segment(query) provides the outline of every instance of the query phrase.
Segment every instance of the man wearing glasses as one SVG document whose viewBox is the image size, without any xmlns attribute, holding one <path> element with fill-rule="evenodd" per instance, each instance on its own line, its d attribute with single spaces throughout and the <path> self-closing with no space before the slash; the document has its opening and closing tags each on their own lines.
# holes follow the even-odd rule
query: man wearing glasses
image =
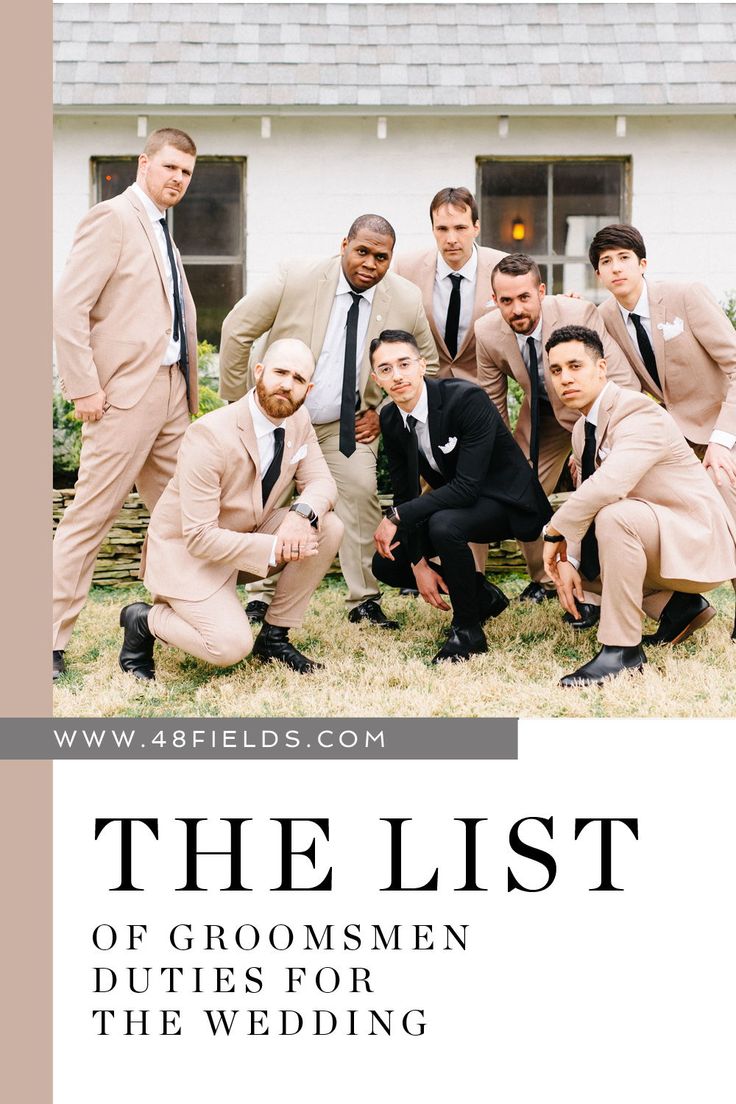
<svg viewBox="0 0 736 1104">
<path fill-rule="evenodd" d="M 473 384 L 459 379 L 425 379 L 426 364 L 411 333 L 386 329 L 369 345 L 373 377 L 392 401 L 381 410 L 380 421 L 394 494 L 394 505 L 375 531 L 374 573 L 379 580 L 394 587 L 416 587 L 429 605 L 454 613 L 447 639 L 431 662 L 461 661 L 488 650 L 482 624 L 505 610 L 509 599 L 477 570 L 469 543 L 507 539 L 536 540 L 552 511 L 539 482 L 487 394 Z M 429 486 L 422 494 L 420 478 Z"/>
</svg>

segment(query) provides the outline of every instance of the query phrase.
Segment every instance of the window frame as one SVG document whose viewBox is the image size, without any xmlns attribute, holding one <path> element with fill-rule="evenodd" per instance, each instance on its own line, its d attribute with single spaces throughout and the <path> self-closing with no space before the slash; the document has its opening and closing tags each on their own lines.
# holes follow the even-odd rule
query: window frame
<svg viewBox="0 0 736 1104">
<path fill-rule="evenodd" d="M 623 167 L 618 222 L 627 223 L 631 220 L 632 186 L 632 155 L 620 154 L 592 155 L 587 154 L 582 156 L 532 155 L 477 155 L 476 160 L 476 192 L 481 210 L 485 196 L 483 192 L 483 166 L 491 163 L 547 165 L 546 225 L 548 250 L 545 254 L 531 253 L 542 273 L 545 284 L 550 290 L 554 285 L 554 267 L 573 264 L 589 264 L 588 255 L 554 253 L 554 185 L 553 180 L 554 166 L 558 164 L 613 163 Z M 483 226 L 481 222 L 481 243 L 498 249 L 498 243 L 483 241 Z M 523 251 L 523 243 L 519 243 L 519 252 Z"/>
</svg>

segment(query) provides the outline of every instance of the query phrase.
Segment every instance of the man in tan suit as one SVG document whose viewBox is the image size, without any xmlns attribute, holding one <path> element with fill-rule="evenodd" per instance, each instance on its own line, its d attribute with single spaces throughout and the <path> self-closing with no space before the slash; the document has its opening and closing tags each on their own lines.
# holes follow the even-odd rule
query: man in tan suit
<svg viewBox="0 0 736 1104">
<path fill-rule="evenodd" d="M 348 589 L 349 620 L 397 628 L 399 623 L 387 620 L 379 604 L 379 586 L 372 571 L 373 533 L 382 518 L 376 490 L 376 458 L 380 428 L 377 408 L 383 399 L 379 388 L 371 376 L 368 350 L 371 340 L 385 328 L 400 328 L 413 333 L 432 372 L 437 370 L 437 355 L 418 289 L 389 270 L 396 234 L 385 218 L 365 214 L 356 219 L 342 243 L 340 256 L 323 260 L 290 262 L 235 305 L 223 324 L 220 358 L 220 391 L 227 400 L 238 399 L 244 392 L 252 342 L 268 331 L 266 346 L 284 336 L 298 337 L 310 347 L 317 363 L 307 407 L 321 448 L 338 488 L 337 513 L 346 527 L 340 553 L 341 567 Z M 248 604 L 254 619 L 265 611 L 265 605 Z"/>
<path fill-rule="evenodd" d="M 152 514 L 145 553 L 145 583 L 156 599 L 153 606 L 138 602 L 120 611 L 125 635 L 120 657 L 121 668 L 142 679 L 154 679 L 153 646 L 156 639 L 218 666 L 234 664 L 252 652 L 264 661 L 276 660 L 303 674 L 322 666 L 299 652 L 289 640 L 289 628 L 300 626 L 308 601 L 332 562 L 342 535 L 342 524 L 332 512 L 337 492 L 317 443 L 304 403 L 314 370 L 312 353 L 300 340 L 286 339 L 274 342 L 255 369 L 255 389 L 236 402 L 204 416 L 189 427 L 180 450 L 175 473 Z M 263 576 L 283 566 L 269 612 L 254 646 L 249 620 L 236 594 L 236 583 Z M 288 508 L 277 505 L 295 481 L 299 499 Z"/>
<path fill-rule="evenodd" d="M 509 422 L 507 401 L 508 381 L 514 378 L 524 391 L 524 397 L 514 435 L 548 495 L 553 492 L 570 451 L 571 431 L 580 414 L 562 403 L 551 384 L 545 345 L 552 333 L 562 326 L 579 325 L 593 329 L 600 335 L 605 351 L 609 377 L 622 386 L 639 390 L 639 385 L 626 359 L 608 334 L 594 304 L 562 295 L 547 296 L 538 265 L 526 254 L 509 254 L 498 263 L 492 275 L 494 297 L 499 309 L 480 319 L 475 326 L 479 383 L 488 393 L 508 426 Z M 541 541 L 521 545 L 531 581 L 520 596 L 522 600 L 541 601 L 556 595 L 544 571 Z M 577 627 L 585 627 L 588 621 L 584 617 Z"/>
<path fill-rule="evenodd" d="M 595 658 L 561 680 L 563 687 L 597 684 L 625 670 L 639 670 L 647 659 L 641 647 L 642 611 L 661 615 L 673 643 L 683 640 L 713 617 L 715 612 L 699 591 L 711 589 L 736 574 L 736 523 L 670 415 L 649 398 L 608 381 L 600 335 L 583 327 L 570 326 L 558 329 L 547 342 L 550 378 L 557 397 L 570 409 L 583 415 L 573 429 L 573 453 L 581 478 L 578 488 L 552 517 L 544 532 L 544 560 L 564 608 L 574 617 L 587 592 L 602 595 L 598 639 L 602 647 Z"/>
<path fill-rule="evenodd" d="M 491 276 L 493 268 L 506 255 L 501 251 L 475 244 L 480 231 L 478 207 L 475 198 L 467 188 L 447 188 L 440 189 L 430 203 L 430 217 L 437 248 L 397 258 L 393 270 L 420 288 L 424 307 L 439 356 L 440 378 L 455 377 L 476 382 L 477 372 L 474 326 L 478 319 L 496 307 L 492 299 Z"/>
<path fill-rule="evenodd" d="M 184 198 L 195 165 L 196 147 L 183 131 L 168 128 L 152 132 L 139 159 L 136 183 L 119 196 L 94 206 L 81 221 L 56 293 L 54 329 L 58 369 L 63 394 L 74 402 L 76 416 L 84 422 L 79 472 L 73 503 L 68 507 L 55 533 L 53 561 L 53 678 L 65 671 L 64 651 L 89 590 L 97 553 L 109 528 L 134 484 L 151 511 L 174 471 L 178 447 L 189 422 L 188 411 L 197 411 L 197 352 L 195 312 L 181 262 L 166 225 L 166 211 Z"/>
<path fill-rule="evenodd" d="M 634 226 L 617 224 L 605 227 L 594 236 L 589 252 L 591 264 L 611 296 L 600 308 L 605 324 L 626 355 L 643 388 L 665 406 L 715 482 L 732 516 L 736 519 L 736 330 L 707 288 L 699 283 L 650 282 L 643 277 L 647 264 L 645 242 Z M 668 643 L 660 625 L 656 642 Z M 731 637 L 736 640 L 736 623 Z"/>
</svg>

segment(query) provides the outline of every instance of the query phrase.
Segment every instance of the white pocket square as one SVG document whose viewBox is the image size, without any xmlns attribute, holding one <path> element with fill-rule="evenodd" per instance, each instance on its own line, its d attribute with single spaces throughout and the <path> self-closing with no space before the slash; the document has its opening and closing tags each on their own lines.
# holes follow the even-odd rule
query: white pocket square
<svg viewBox="0 0 736 1104">
<path fill-rule="evenodd" d="M 671 322 L 659 323 L 657 327 L 662 333 L 665 342 L 669 341 L 683 333 L 684 327 L 684 321 L 678 316 Z"/>
<path fill-rule="evenodd" d="M 439 445 L 439 450 L 445 454 L 449 454 L 452 450 L 453 451 L 457 444 L 457 437 L 450 437 L 445 445 Z"/>
<path fill-rule="evenodd" d="M 601 447 L 598 452 L 598 456 L 601 461 L 605 460 L 610 453 L 610 449 Z"/>
<path fill-rule="evenodd" d="M 308 452 L 308 446 L 305 444 L 303 444 L 292 457 L 290 461 L 291 464 L 295 464 L 306 457 Z"/>
</svg>

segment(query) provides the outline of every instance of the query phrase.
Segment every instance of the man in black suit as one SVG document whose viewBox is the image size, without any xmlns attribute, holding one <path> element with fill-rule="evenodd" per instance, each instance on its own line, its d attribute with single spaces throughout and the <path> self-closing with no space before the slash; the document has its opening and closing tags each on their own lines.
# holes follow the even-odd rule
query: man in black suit
<svg viewBox="0 0 736 1104">
<path fill-rule="evenodd" d="M 417 587 L 424 600 L 437 609 L 450 610 L 442 594 L 448 594 L 454 615 L 448 638 L 432 662 L 466 660 L 473 654 L 488 651 L 482 623 L 504 611 L 509 599 L 477 570 L 468 543 L 506 539 L 535 540 L 553 511 L 536 477 L 487 394 L 472 383 L 457 379 L 425 379 L 426 364 L 411 333 L 385 329 L 370 345 L 372 374 L 393 401 L 381 410 L 380 421 L 394 495 L 394 505 L 375 531 L 374 573 L 382 582 L 395 587 Z M 431 488 L 421 494 L 420 476 Z"/>
</svg>

